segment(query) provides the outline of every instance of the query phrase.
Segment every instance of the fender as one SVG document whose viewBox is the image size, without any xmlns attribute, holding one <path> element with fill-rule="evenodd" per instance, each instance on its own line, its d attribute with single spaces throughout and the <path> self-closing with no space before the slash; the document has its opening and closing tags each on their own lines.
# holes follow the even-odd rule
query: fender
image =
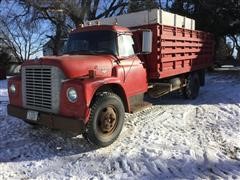
<svg viewBox="0 0 240 180">
<path fill-rule="evenodd" d="M 121 82 L 118 78 L 114 77 L 110 77 L 106 78 L 102 77 L 96 77 L 98 78 L 87 79 L 77 78 L 67 81 L 62 84 L 61 92 L 60 113 L 62 116 L 66 116 L 71 117 L 82 119 L 85 123 L 87 123 L 89 118 L 91 102 L 93 101 L 94 96 L 98 90 L 102 87 L 106 85 L 108 85 L 112 87 L 116 87 L 121 88 L 118 94 L 124 103 L 125 109 L 128 113 L 130 110 L 130 108 L 126 94 Z M 76 89 L 79 97 L 79 100 L 73 103 L 69 102 L 66 96 L 66 92 L 69 87 L 72 87 Z"/>
<path fill-rule="evenodd" d="M 87 107 L 90 107 L 92 100 L 94 97 L 94 96 L 99 89 L 107 85 L 107 86 L 115 88 L 112 90 L 119 90 L 119 92 L 114 92 L 118 95 L 119 95 L 123 102 L 125 107 L 125 110 L 128 112 L 130 108 L 128 101 L 128 98 L 126 94 L 126 91 L 121 80 L 117 77 L 100 77 L 92 79 L 87 79 L 82 82 L 83 88 L 84 88 L 86 103 Z"/>
</svg>

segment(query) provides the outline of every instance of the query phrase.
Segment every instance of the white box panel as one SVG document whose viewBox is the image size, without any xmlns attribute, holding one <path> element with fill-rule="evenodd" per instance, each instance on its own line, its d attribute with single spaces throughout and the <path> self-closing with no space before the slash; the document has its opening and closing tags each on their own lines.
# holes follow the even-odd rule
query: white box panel
<svg viewBox="0 0 240 180">
<path fill-rule="evenodd" d="M 160 22 L 157 22 L 160 24 L 170 26 L 175 26 L 175 14 L 170 13 L 165 11 L 159 10 L 160 12 Z"/>
<path fill-rule="evenodd" d="M 185 17 L 179 15 L 175 15 L 175 26 L 177 27 L 179 27 L 184 28 L 189 26 L 186 26 L 185 21 Z"/>
<path fill-rule="evenodd" d="M 195 30 L 195 21 L 192 19 L 185 17 L 185 21 L 186 27 L 190 27 L 192 28 L 188 28 L 191 29 Z"/>
<path fill-rule="evenodd" d="M 97 21 L 101 23 L 99 24 L 106 25 L 112 25 L 116 23 L 119 25 L 127 27 L 133 27 L 151 24 L 160 24 L 169 26 L 173 26 L 183 28 L 194 30 L 195 30 L 195 20 L 185 17 L 171 13 L 164 11 L 160 9 L 153 9 L 149 11 L 146 11 L 148 10 L 132 13 L 126 14 L 114 17 L 106 18 L 104 18 L 97 20 L 89 21 L 85 22 L 86 25 L 90 23 L 92 25 L 98 24 L 97 23 Z"/>
</svg>

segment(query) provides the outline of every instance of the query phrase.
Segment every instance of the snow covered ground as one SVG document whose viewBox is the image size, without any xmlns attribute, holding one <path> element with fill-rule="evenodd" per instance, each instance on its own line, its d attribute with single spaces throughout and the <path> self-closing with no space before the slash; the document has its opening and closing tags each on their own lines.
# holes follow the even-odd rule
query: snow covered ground
<svg viewBox="0 0 240 180">
<path fill-rule="evenodd" d="M 1 81 L 0 79 L 0 101 L 8 101 L 8 97 L 7 86 L 7 81 Z"/>
<path fill-rule="evenodd" d="M 75 136 L 69 133 L 50 130 L 42 127 L 33 127 L 15 118 L 6 115 L 7 96 L 6 85 L 6 81 L 0 81 L 0 126 L 0 179 L 36 179 L 148 179 L 180 179 L 184 178 L 197 179 L 213 179 L 217 178 L 240 179 L 240 71 L 219 71 L 216 73 L 212 73 L 207 76 L 207 82 L 206 86 L 202 88 L 199 98 L 194 101 L 184 100 L 181 96 L 174 94 L 165 97 L 161 99 L 152 101 L 153 106 L 145 110 L 132 115 L 127 113 L 124 128 L 118 140 L 111 146 L 101 149 L 94 149 L 80 136 Z"/>
</svg>

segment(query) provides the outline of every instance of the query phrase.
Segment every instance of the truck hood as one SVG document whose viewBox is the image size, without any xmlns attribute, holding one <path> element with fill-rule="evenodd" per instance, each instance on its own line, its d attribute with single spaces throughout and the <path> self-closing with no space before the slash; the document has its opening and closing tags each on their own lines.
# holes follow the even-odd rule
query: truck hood
<svg viewBox="0 0 240 180">
<path fill-rule="evenodd" d="M 40 58 L 40 60 L 33 61 L 31 60 L 24 63 L 23 66 L 38 65 L 45 65 L 56 66 L 60 68 L 64 73 L 67 79 L 68 78 L 74 78 L 83 76 L 87 76 L 89 74 L 89 70 L 93 70 L 96 72 L 96 76 L 102 76 L 107 77 L 111 76 L 112 72 L 113 63 L 115 58 L 113 56 L 109 55 L 64 55 L 62 56 L 47 56 Z"/>
</svg>

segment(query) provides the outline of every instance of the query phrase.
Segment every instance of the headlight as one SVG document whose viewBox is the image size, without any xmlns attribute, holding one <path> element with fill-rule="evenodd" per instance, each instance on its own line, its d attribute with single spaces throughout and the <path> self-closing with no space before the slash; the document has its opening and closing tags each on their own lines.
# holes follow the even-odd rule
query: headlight
<svg viewBox="0 0 240 180">
<path fill-rule="evenodd" d="M 10 84 L 12 85 L 9 87 L 10 92 L 14 94 L 15 92 L 16 94 L 16 86 L 14 84 Z"/>
<path fill-rule="evenodd" d="M 73 103 L 76 102 L 78 97 L 77 92 L 74 88 L 68 88 L 67 93 L 67 97 L 69 101 Z"/>
</svg>

